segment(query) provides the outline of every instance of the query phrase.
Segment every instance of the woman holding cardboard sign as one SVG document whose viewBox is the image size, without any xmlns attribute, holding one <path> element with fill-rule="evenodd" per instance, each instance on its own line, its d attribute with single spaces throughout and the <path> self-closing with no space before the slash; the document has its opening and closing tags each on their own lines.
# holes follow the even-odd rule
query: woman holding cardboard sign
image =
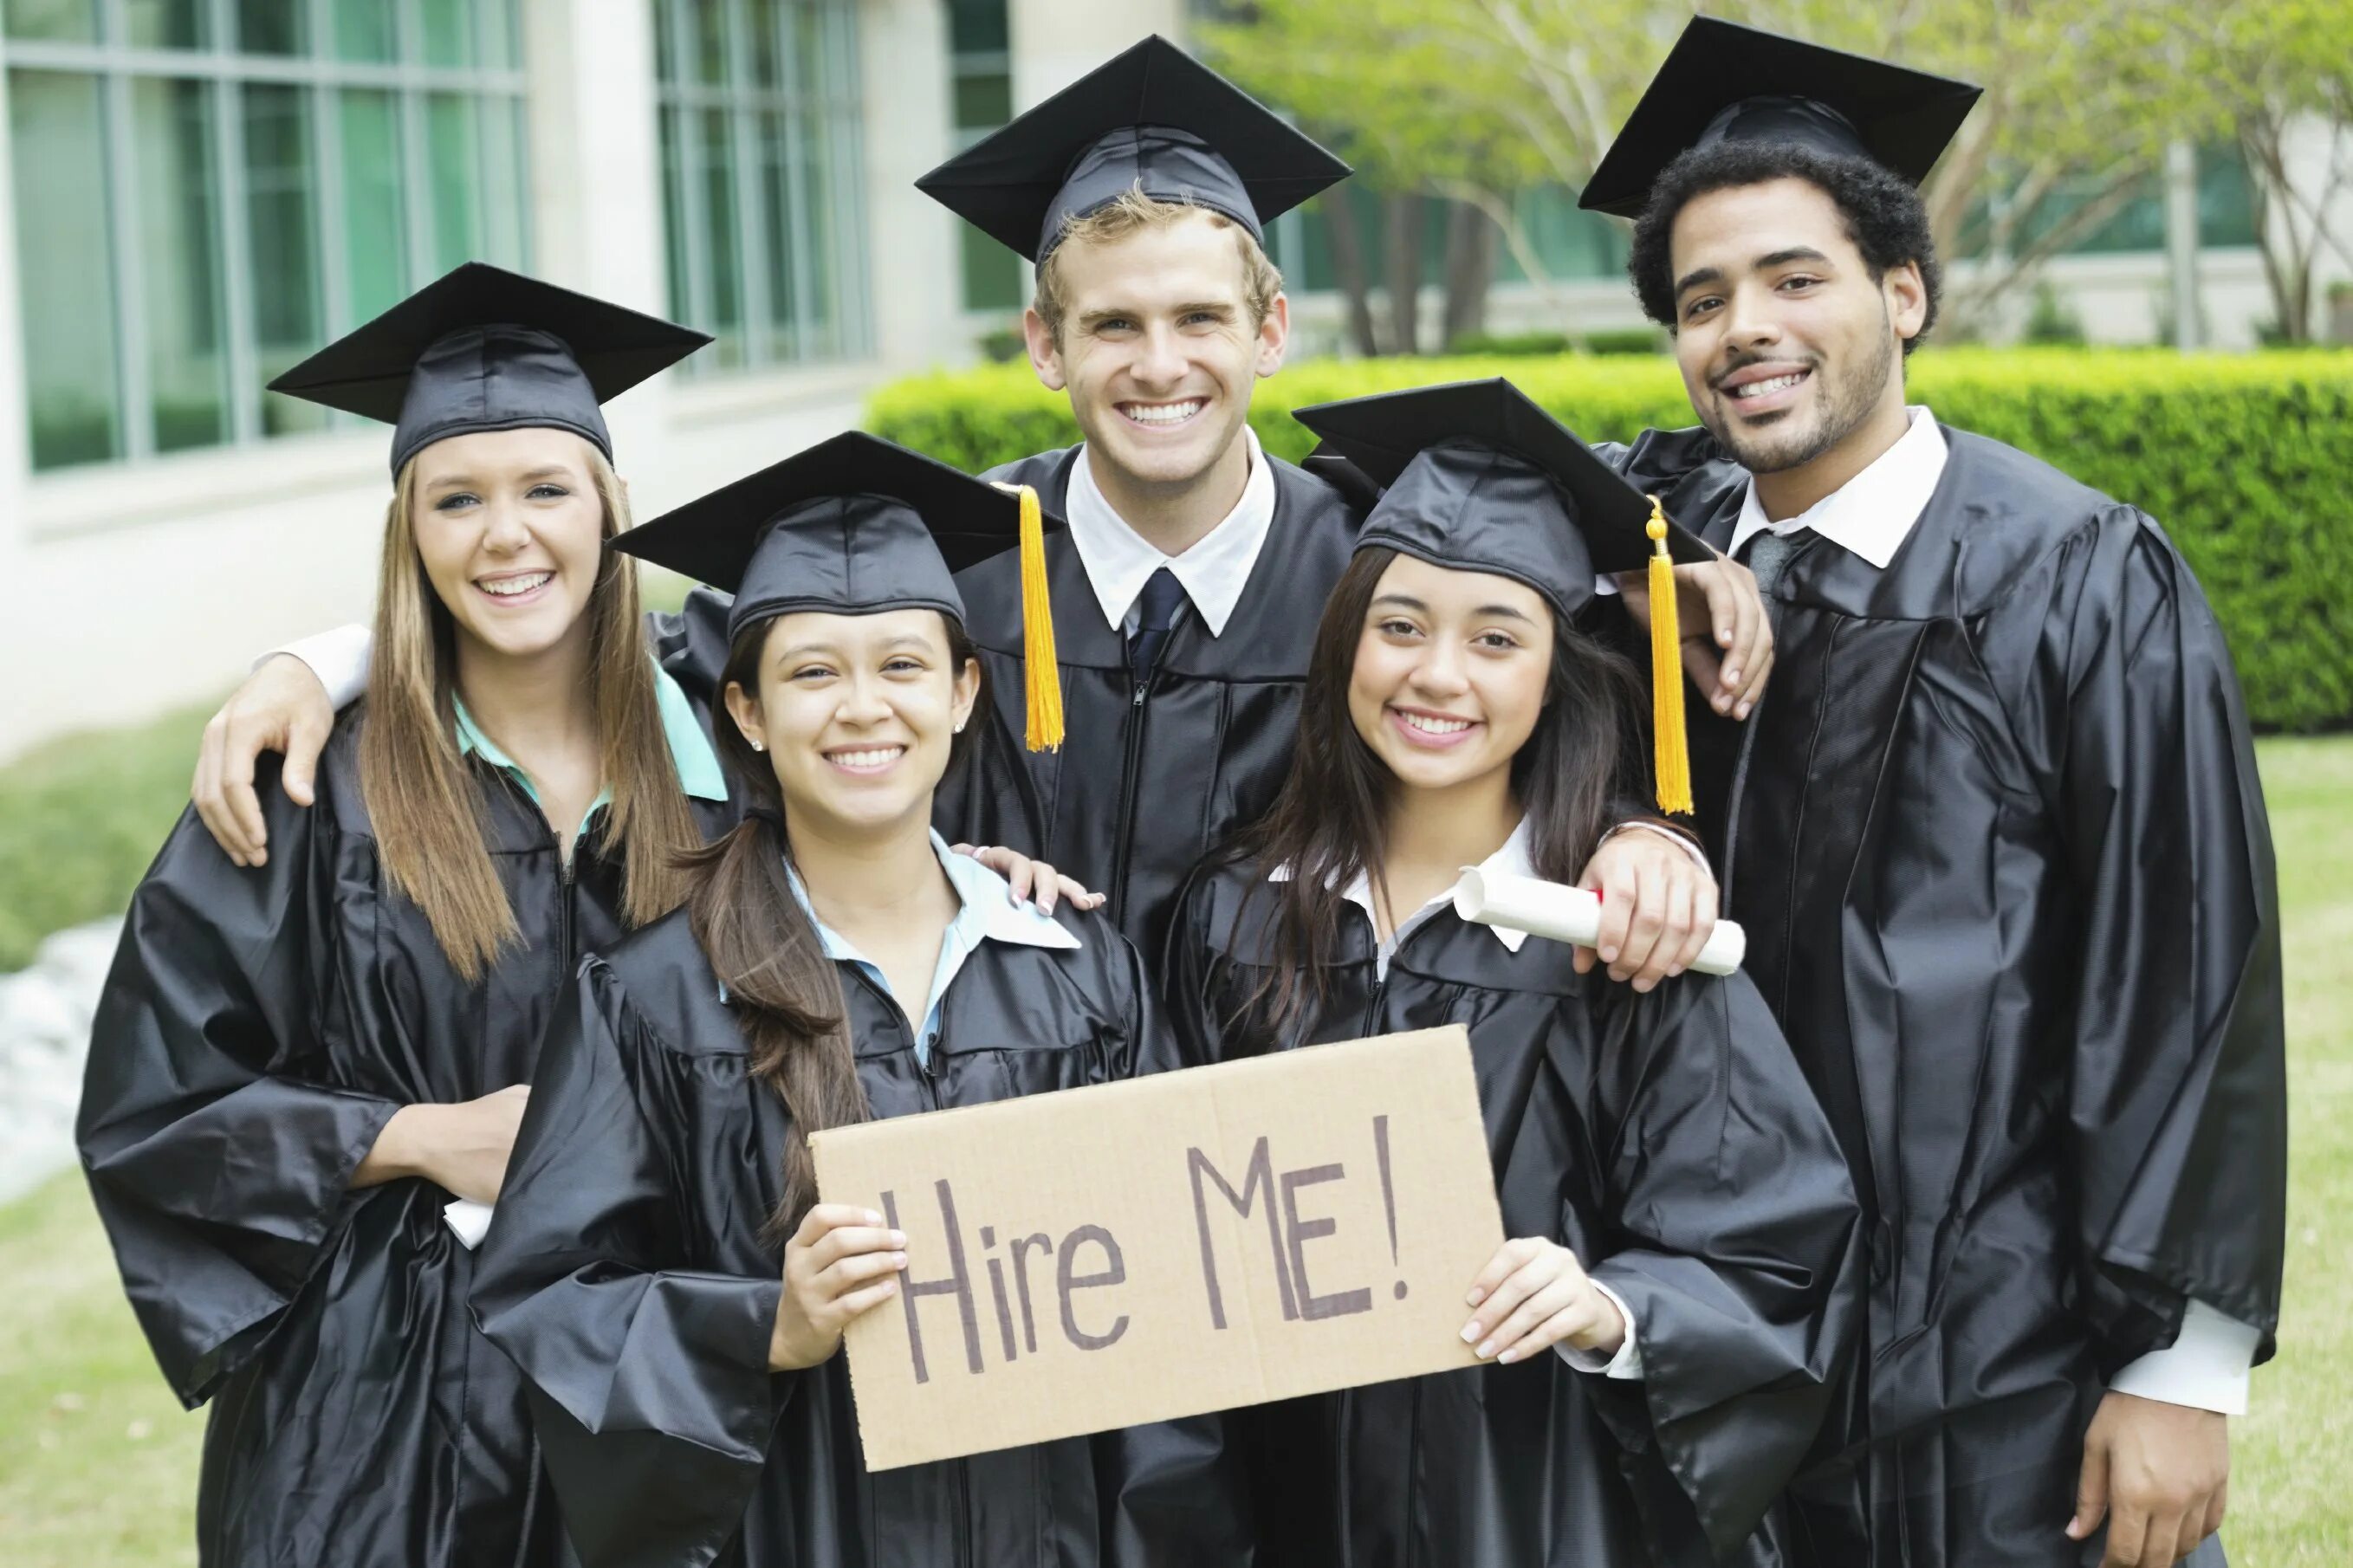
<svg viewBox="0 0 2353 1568">
<path fill-rule="evenodd" d="M 1646 994 L 1577 973 L 1569 949 L 1467 923 L 1447 903 L 1465 864 L 1567 880 L 1603 826 L 1638 688 L 1630 670 L 1571 627 L 1600 573 L 1641 567 L 1652 508 L 1565 429 L 1501 381 L 1377 396 L 1298 414 L 1385 490 L 1324 614 L 1304 696 L 1299 752 L 1275 810 L 1229 859 L 1196 876 L 1172 935 L 1166 991 L 1187 1049 L 1210 1059 L 1455 1022 L 1468 1025 L 1507 1234 L 1513 1237 L 1467 1289 L 1464 1337 L 1488 1366 L 1335 1395 L 1320 1411 L 1337 1465 L 1330 1520 L 1354 1568 L 1406 1563 L 1703 1563 L 1748 1546 L 1820 1421 L 1847 1337 L 1855 1201 L 1831 1129 L 1751 984 L 1686 974 Z"/>
<path fill-rule="evenodd" d="M 1104 918 L 1069 910 L 1060 921 L 1014 900 L 1004 879 L 948 849 L 929 826 L 934 795 L 985 694 L 944 549 L 993 552 L 1041 527 L 1033 495 L 1003 492 L 891 444 L 851 434 L 833 439 L 636 530 L 617 546 L 733 592 L 720 748 L 754 802 L 744 826 L 692 859 L 686 909 L 584 965 L 552 1030 L 473 1299 L 483 1331 L 522 1367 L 570 1541 L 586 1564 L 687 1564 L 1208 1563 L 1237 1559 L 1227 1513 L 1204 1504 L 1203 1479 L 1219 1468 L 1214 1423 L 1145 1428 L 870 1474 L 863 1465 L 840 1340 L 849 1321 L 952 1266 L 914 1253 L 879 1214 L 816 1203 L 807 1135 L 826 1127 L 1118 1079 L 1166 1064 L 1136 956 Z M 1039 626 L 1034 697 L 1051 692 L 1050 632 Z"/>
</svg>

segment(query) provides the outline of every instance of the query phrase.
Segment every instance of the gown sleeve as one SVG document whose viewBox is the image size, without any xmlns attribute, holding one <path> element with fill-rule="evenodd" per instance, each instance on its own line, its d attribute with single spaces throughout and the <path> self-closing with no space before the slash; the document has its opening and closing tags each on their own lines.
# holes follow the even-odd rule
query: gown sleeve
<svg viewBox="0 0 2353 1568">
<path fill-rule="evenodd" d="M 733 598 L 706 586 L 697 586 L 690 592 L 679 612 L 650 612 L 647 617 L 649 637 L 655 659 L 700 710 L 716 715 L 721 711 L 719 684 L 731 649 L 726 627 Z"/>
<path fill-rule="evenodd" d="M 1684 977 L 1643 998 L 1620 986 L 1610 989 L 1622 1026 L 1593 1048 L 1620 1081 L 1602 1096 L 1604 1203 L 1619 1244 L 1609 1256 L 1583 1261 L 1631 1311 L 1643 1366 L 1641 1381 L 1587 1380 L 1597 1410 L 1631 1451 L 1655 1450 L 1689 1500 L 1716 1555 L 1727 1556 L 1756 1530 L 1817 1435 L 1857 1319 L 1856 1197 L 1831 1130 L 1754 985 L 1738 974 L 1722 982 Z"/>
<path fill-rule="evenodd" d="M 480 1254 L 471 1304 L 478 1325 L 523 1372 L 537 1434 L 574 1549 L 586 1566 L 709 1563 L 738 1531 L 766 1460 L 773 1431 L 794 1380 L 770 1372 L 767 1356 L 783 1282 L 697 1270 L 685 1254 L 688 1237 L 706 1232 L 686 1213 L 695 1195 L 676 1186 L 673 1173 L 695 1168 L 677 1119 L 648 1113 L 661 1103 L 648 1076 L 661 1067 L 608 969 L 592 956 L 583 965 L 546 1037 L 532 1096 L 491 1231 Z"/>
<path fill-rule="evenodd" d="M 2286 1117 L 2282 968 L 2274 860 L 2246 714 L 2222 635 L 2191 573 L 2151 520 L 2117 507 L 2076 533 L 1992 614 L 1995 620 L 2030 617 L 2040 626 L 1988 626 L 1984 646 L 2037 648 L 2036 667 L 2016 684 L 2011 720 L 2064 835 L 2067 861 L 2082 900 L 2072 1048 L 2070 1115 L 2082 1294 L 2108 1371 L 2174 1339 L 2191 1299 L 2263 1331 L 2258 1361 L 2270 1355 L 2278 1319 L 2284 1242 Z"/>
<path fill-rule="evenodd" d="M 328 941 L 336 837 L 328 803 L 300 808 L 269 777 L 257 782 L 273 852 L 260 868 L 234 867 L 191 811 L 184 816 L 132 898 L 115 959 L 98 1006 L 76 1127 L 79 1153 L 137 1317 L 173 1389 L 189 1408 L 203 1403 L 255 1352 L 326 1255 L 353 1202 L 347 1183 L 399 1104 L 332 1084 L 311 980 Z"/>
</svg>

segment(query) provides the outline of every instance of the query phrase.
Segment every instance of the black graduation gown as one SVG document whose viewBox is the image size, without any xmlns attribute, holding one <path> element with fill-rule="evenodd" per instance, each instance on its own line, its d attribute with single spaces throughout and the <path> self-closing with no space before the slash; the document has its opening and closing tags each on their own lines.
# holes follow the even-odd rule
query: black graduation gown
<svg viewBox="0 0 2353 1568">
<path fill-rule="evenodd" d="M 210 1564 L 499 1567 L 546 1558 L 554 1536 L 516 1373 L 472 1328 L 466 1305 L 475 1261 L 442 1221 L 449 1193 L 418 1177 L 348 1192 L 347 1181 L 395 1110 L 406 1103 L 462 1101 L 532 1078 L 540 1038 L 581 953 L 620 936 L 620 861 L 584 839 L 566 876 L 555 835 L 527 795 L 485 761 L 472 763 L 494 862 L 522 939 L 471 986 L 455 975 L 417 906 L 386 887 L 360 795 L 355 760 L 364 704 L 343 715 L 319 768 L 317 805 L 299 808 L 269 775 L 258 782 L 272 852 L 261 869 L 234 868 L 191 811 L 183 817 L 135 894 L 95 1022 L 77 1130 L 82 1159 L 138 1319 L 172 1386 L 189 1407 L 211 1401 L 197 1507 L 198 1561 Z M 707 832 L 722 826 L 725 807 L 697 803 Z"/>
<path fill-rule="evenodd" d="M 744 1037 L 681 912 L 583 964 L 554 1026 L 474 1291 L 481 1328 L 522 1369 L 572 1546 L 587 1566 L 725 1563 L 773 1568 L 1094 1567 L 1097 1563 L 1206 1564 L 1248 1561 L 1235 1545 L 1214 1421 L 1149 1426 L 871 1474 L 863 1467 L 845 1358 L 781 1375 L 766 1367 L 771 1328 L 781 1290 L 781 1250 L 760 1237 L 777 1198 L 787 1115 L 780 1096 L 748 1072 Z M 901 1009 L 852 964 L 839 966 L 860 1079 L 875 1117 L 890 1117 L 1122 1079 L 1167 1063 L 1135 954 L 1099 915 L 1058 916 L 1084 942 L 1075 952 L 982 942 L 948 986 L 931 1068 L 920 1066 Z"/>
<path fill-rule="evenodd" d="M 1068 738 L 1058 752 L 1026 752 L 1018 552 L 1008 552 L 958 574 L 998 714 L 965 773 L 941 791 L 938 822 L 949 836 L 1018 847 L 1108 896 L 1107 912 L 1137 948 L 1156 963 L 1176 894 L 1206 852 L 1269 808 L 1289 767 L 1303 681 L 1321 610 L 1350 559 L 1360 514 L 1328 483 L 1270 455 L 1277 498 L 1268 537 L 1223 635 L 1211 636 L 1198 611 L 1186 614 L 1166 641 L 1150 681 L 1140 689 L 1131 675 L 1124 637 L 1109 626 L 1068 533 L 1049 536 L 1046 548 Z M 1076 447 L 1022 459 L 986 477 L 1035 487 L 1049 511 L 1064 511 Z"/>
<path fill-rule="evenodd" d="M 2247 721 L 2223 638 L 2194 579 L 2155 521 L 2012 448 L 1947 427 L 1950 462 L 1925 511 L 1884 572 L 1819 539 L 1790 559 L 1779 588 L 1776 671 L 1758 713 L 1736 836 L 1722 815 L 1742 730 L 1694 705 L 1694 768 L 1715 813 L 1728 909 L 1751 935 L 1746 963 L 1840 1131 L 1865 1206 L 1870 1303 L 1853 1388 L 1792 1509 L 1820 1564 L 2068 1563 L 2097 1557 L 2065 1542 L 2084 1429 L 2109 1377 L 2141 1353 L 2171 1343 L 2190 1298 L 2263 1330 L 2265 1358 L 2277 1321 L 2284 1239 L 2285 1120 L 2280 953 L 2274 859 Z M 1737 520 L 1743 476 L 1721 463 L 1683 480 L 1705 504 L 1677 515 L 1723 549 Z M 1651 451 L 1705 456 L 1704 437 Z"/>
<path fill-rule="evenodd" d="M 1467 1026 L 1506 1234 L 1556 1239 L 1629 1303 L 1646 1373 L 1639 1383 L 1576 1371 L 1552 1350 L 1526 1361 L 1352 1390 L 1321 1402 L 1336 1464 L 1339 1558 L 1352 1568 L 1578 1568 L 1772 1560 L 1769 1542 L 1751 1538 L 1816 1433 L 1855 1317 L 1855 1200 L 1830 1127 L 1749 982 L 1684 975 L 1647 994 L 1575 972 L 1569 949 L 1532 938 L 1514 953 L 1491 932 L 1442 910 L 1409 931 L 1377 981 L 1371 922 L 1348 906 L 1325 999 L 1310 1026 L 1277 1042 L 1254 995 L 1269 972 L 1272 906 L 1251 867 L 1206 868 L 1182 899 L 1171 940 L 1166 993 L 1183 1050 L 1208 1059 L 1455 1023 Z"/>
</svg>

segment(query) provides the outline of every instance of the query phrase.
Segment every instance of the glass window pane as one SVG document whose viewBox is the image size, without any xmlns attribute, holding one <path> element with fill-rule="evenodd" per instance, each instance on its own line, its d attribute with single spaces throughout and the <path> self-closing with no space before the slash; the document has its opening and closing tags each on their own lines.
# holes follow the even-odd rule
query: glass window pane
<svg viewBox="0 0 2353 1568">
<path fill-rule="evenodd" d="M 952 48 L 955 54 L 1000 53 L 1008 49 L 1008 0 L 949 0 Z"/>
<path fill-rule="evenodd" d="M 708 353 L 722 365 L 742 365 L 745 358 L 733 142 L 727 114 L 714 110 L 697 115 L 704 213 L 703 237 L 708 282 L 707 318 L 697 324 L 714 333 L 718 341 Z"/>
<path fill-rule="evenodd" d="M 692 301 L 691 261 L 688 251 L 689 222 L 685 205 L 686 175 L 682 164 L 681 126 L 683 111 L 667 107 L 659 114 L 662 166 L 664 174 L 665 227 L 670 313 L 673 319 L 691 322 L 697 316 Z M 686 363 L 691 370 L 702 357 L 697 354 Z"/>
<path fill-rule="evenodd" d="M 118 421 L 115 323 L 99 82 L 91 77 L 20 70 L 9 74 L 9 104 L 25 373 L 29 407 L 32 463 L 37 469 L 110 458 L 123 450 Z"/>
<path fill-rule="evenodd" d="M 205 47 L 207 42 L 206 18 L 208 8 L 205 0 L 124 0 L 124 17 L 129 42 L 145 47 L 192 49 Z"/>
<path fill-rule="evenodd" d="M 689 10 L 688 23 L 691 54 L 697 81 L 715 85 L 724 84 L 728 80 L 725 15 L 726 0 L 687 0 Z"/>
<path fill-rule="evenodd" d="M 784 55 L 790 42 L 782 15 L 786 7 L 776 0 L 744 0 L 745 21 L 751 35 L 753 81 L 763 89 L 780 89 L 787 79 Z"/>
<path fill-rule="evenodd" d="M 308 52 L 307 7 L 303 0 L 237 0 L 237 47 L 245 53 L 290 56 Z"/>
<path fill-rule="evenodd" d="M 366 63 L 391 63 L 396 58 L 395 0 L 334 0 L 335 54 L 343 60 Z"/>
<path fill-rule="evenodd" d="M 760 250 L 768 295 L 769 321 L 765 325 L 765 354 L 770 363 L 785 363 L 798 357 L 796 329 L 797 303 L 792 263 L 797 209 L 792 185 L 786 115 L 771 113 L 759 116 L 758 142 L 762 150 L 761 174 L 763 217 Z"/>
<path fill-rule="evenodd" d="M 97 0 L 5 0 L 5 30 L 8 37 L 31 40 L 82 42 L 94 41 L 97 37 Z"/>
<path fill-rule="evenodd" d="M 678 0 L 652 0 L 653 19 L 652 24 L 657 54 L 657 81 L 666 86 L 675 85 L 679 77 L 678 64 L 673 46 L 673 29 Z"/>
<path fill-rule="evenodd" d="M 480 257 L 483 237 L 480 217 L 480 158 L 476 122 L 478 105 L 474 98 L 451 94 L 430 94 L 426 100 L 435 275 Z"/>
<path fill-rule="evenodd" d="M 242 89 L 248 235 L 252 279 L 252 303 L 258 373 L 265 382 L 319 347 L 325 337 L 316 227 L 316 178 L 311 161 L 308 92 L 298 87 L 250 83 Z M 262 428 L 269 434 L 321 427 L 327 419 L 324 408 L 266 391 L 262 395 Z"/>
<path fill-rule="evenodd" d="M 519 270 L 525 261 L 527 185 L 523 169 L 522 109 L 520 100 L 499 97 L 479 99 L 477 110 L 480 140 L 479 173 L 481 223 L 480 258 Z"/>
<path fill-rule="evenodd" d="M 338 94 L 343 211 L 343 259 L 352 321 L 367 321 L 397 302 L 406 294 L 407 246 L 403 194 L 400 124 L 396 101 L 390 92 L 352 89 Z"/>
<path fill-rule="evenodd" d="M 803 242 L 807 296 L 800 348 L 802 358 L 828 357 L 837 352 L 836 251 L 840 194 L 831 167 L 829 130 L 824 111 L 802 111 L 798 183 L 802 201 L 799 216 Z"/>
<path fill-rule="evenodd" d="M 966 310 L 1018 310 L 1024 303 L 1021 295 L 1021 258 L 970 224 L 958 225 L 961 250 L 963 305 Z"/>
<path fill-rule="evenodd" d="M 422 33 L 423 55 L 427 63 L 438 66 L 470 68 L 476 64 L 480 55 L 474 0 L 418 0 L 417 8 Z"/>
<path fill-rule="evenodd" d="M 1012 118 L 1012 86 L 1009 75 L 1001 73 L 987 75 L 960 76 L 955 81 L 955 126 L 960 130 L 988 130 L 1002 126 Z"/>
<path fill-rule="evenodd" d="M 139 255 L 154 447 L 164 452 L 226 442 L 232 436 L 226 324 L 220 266 L 218 194 L 215 174 L 212 83 L 181 79 L 133 79 L 133 157 L 139 196 Z"/>
</svg>

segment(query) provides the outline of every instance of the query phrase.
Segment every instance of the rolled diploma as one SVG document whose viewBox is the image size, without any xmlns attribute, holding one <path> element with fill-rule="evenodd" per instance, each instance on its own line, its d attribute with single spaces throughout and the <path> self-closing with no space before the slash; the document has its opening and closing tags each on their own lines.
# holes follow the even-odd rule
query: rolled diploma
<svg viewBox="0 0 2353 1568">
<path fill-rule="evenodd" d="M 1466 921 L 1522 931 L 1572 945 L 1593 946 L 1600 929 L 1601 900 L 1588 890 L 1531 878 L 1488 872 L 1467 868 L 1452 896 L 1455 910 Z M 1746 935 L 1740 925 L 1720 919 L 1691 968 L 1705 974 L 1726 975 L 1736 972 L 1746 954 Z"/>
</svg>

